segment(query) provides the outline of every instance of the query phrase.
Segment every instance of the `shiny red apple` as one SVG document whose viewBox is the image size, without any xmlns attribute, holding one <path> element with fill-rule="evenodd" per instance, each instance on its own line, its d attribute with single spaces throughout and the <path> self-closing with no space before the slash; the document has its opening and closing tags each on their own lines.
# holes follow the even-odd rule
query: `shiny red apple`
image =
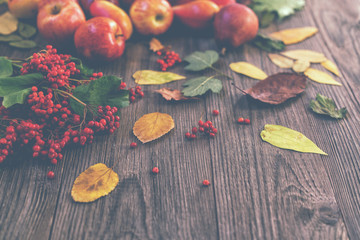
<svg viewBox="0 0 360 240">
<path fill-rule="evenodd" d="M 91 4 L 95 1 L 100 1 L 98 0 L 79 0 L 81 6 L 86 13 L 89 13 L 89 11 Z M 118 6 L 119 6 L 119 1 L 117 0 L 99 0 L 102 1 L 107 1 L 112 3 Z"/>
<path fill-rule="evenodd" d="M 77 2 L 72 0 L 63 1 L 61 0 L 41 0 L 41 3 L 39 3 L 39 12 L 37 18 L 37 23 L 38 29 L 42 36 L 50 43 L 60 47 L 67 46 L 68 44 L 72 44 L 74 34 L 77 28 L 86 21 L 85 16 L 81 8 Z"/>
<path fill-rule="evenodd" d="M 237 2 L 234 0 L 210 0 L 215 3 L 221 8 L 227 5 L 232 4 Z"/>
<path fill-rule="evenodd" d="M 105 17 L 94 17 L 83 24 L 76 30 L 74 38 L 75 46 L 79 54 L 90 60 L 101 61 L 105 60 L 108 61 L 113 60 L 119 57 L 123 54 L 125 47 L 125 39 L 121 27 L 113 20 L 109 18 Z"/>
<path fill-rule="evenodd" d="M 131 19 L 135 27 L 138 32 L 144 35 L 158 35 L 163 33 L 167 31 L 171 25 L 173 18 L 173 11 L 170 4 L 165 0 L 136 0 L 131 6 L 129 11 Z"/>
<path fill-rule="evenodd" d="M 224 6 L 215 16 L 214 23 L 214 29 L 215 39 L 220 46 L 228 46 L 237 47 L 248 41 L 252 40 L 256 36 L 258 31 L 259 25 L 258 19 L 255 13 L 249 8 L 245 5 L 236 3 Z"/>
</svg>

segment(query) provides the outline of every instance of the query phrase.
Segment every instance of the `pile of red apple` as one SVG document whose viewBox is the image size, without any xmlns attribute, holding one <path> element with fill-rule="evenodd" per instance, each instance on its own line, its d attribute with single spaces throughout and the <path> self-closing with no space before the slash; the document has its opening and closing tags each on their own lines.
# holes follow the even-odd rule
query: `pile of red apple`
<svg viewBox="0 0 360 240">
<path fill-rule="evenodd" d="M 212 25 L 214 29 L 214 37 L 219 45 L 237 47 L 255 37 L 258 30 L 258 19 L 254 12 L 244 4 L 237 3 L 233 0 L 168 0 L 126 0 L 8 0 L 9 11 L 18 18 L 29 18 L 37 16 L 37 27 L 44 38 L 50 43 L 58 47 L 66 47 L 74 44 L 79 54 L 90 60 L 112 60 L 121 56 L 125 48 L 125 41 L 129 39 L 133 32 L 133 27 L 142 35 L 157 35 L 165 33 L 170 27 L 175 16 L 178 20 L 189 28 L 198 29 L 205 29 Z"/>
</svg>

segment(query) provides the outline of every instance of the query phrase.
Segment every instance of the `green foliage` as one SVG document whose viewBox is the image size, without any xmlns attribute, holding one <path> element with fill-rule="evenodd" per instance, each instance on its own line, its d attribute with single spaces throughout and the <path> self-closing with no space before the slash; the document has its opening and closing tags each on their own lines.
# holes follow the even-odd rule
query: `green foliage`
<svg viewBox="0 0 360 240">
<path fill-rule="evenodd" d="M 20 40 L 22 41 L 18 41 L 10 42 L 9 44 L 10 46 L 23 49 L 27 49 L 36 47 L 36 42 L 35 42 L 31 40 Z"/>
<path fill-rule="evenodd" d="M 317 93 L 316 100 L 312 100 L 310 103 L 310 108 L 315 112 L 319 114 L 327 115 L 333 118 L 340 119 L 344 118 L 347 112 L 346 108 L 337 109 L 335 103 L 333 99 L 327 97 Z"/>
<path fill-rule="evenodd" d="M 215 93 L 217 93 L 221 91 L 222 87 L 222 82 L 214 77 L 215 76 L 208 77 L 205 76 L 201 77 L 195 78 L 193 79 L 187 80 L 183 86 L 185 87 L 182 91 L 183 95 L 187 97 L 192 97 L 201 95 L 205 94 L 208 90 L 210 90 Z"/>
<path fill-rule="evenodd" d="M 114 76 L 105 76 L 93 81 L 88 84 L 84 84 L 77 87 L 73 90 L 73 96 L 80 100 L 82 102 L 89 106 L 104 106 L 108 105 L 113 106 L 120 108 L 125 107 L 129 105 L 129 92 L 126 90 L 119 90 L 118 88 L 122 80 L 121 78 Z M 84 112 L 84 106 L 74 99 L 71 98 L 70 101 L 71 108 L 78 114 L 82 116 Z"/>
<path fill-rule="evenodd" d="M 252 44 L 261 49 L 268 52 L 281 51 L 285 49 L 285 45 L 283 41 L 271 38 L 261 34 L 258 34 L 254 40 L 253 39 Z"/>
<path fill-rule="evenodd" d="M 19 35 L 25 38 L 30 38 L 36 34 L 36 28 L 33 26 L 26 23 L 20 22 L 19 21 L 18 27 L 18 31 Z"/>
<path fill-rule="evenodd" d="M 185 66 L 185 70 L 194 71 L 199 71 L 203 70 L 207 68 L 212 68 L 212 65 L 216 62 L 217 62 L 219 58 L 219 54 L 215 51 L 211 50 L 206 50 L 208 51 L 202 52 L 197 51 L 188 56 L 183 59 L 188 62 L 189 62 L 189 65 Z"/>
<path fill-rule="evenodd" d="M 11 35 L 0 35 L 0 42 L 14 42 L 23 40 L 19 35 L 13 34 L 9 34 Z"/>
<path fill-rule="evenodd" d="M 28 88 L 15 92 L 9 94 L 4 96 L 2 104 L 5 108 L 8 108 L 16 104 L 23 104 L 30 93 L 31 92 L 31 88 Z"/>
<path fill-rule="evenodd" d="M 37 85 L 44 79 L 42 74 L 38 73 L 33 73 L 31 74 L 22 75 L 11 77 L 4 77 L 0 78 L 0 97 L 3 97 L 9 94 L 13 93 L 18 92 L 27 88 L 31 88 L 32 86 Z"/>
<path fill-rule="evenodd" d="M 10 60 L 5 57 L 0 57 L 0 78 L 3 77 L 7 77 L 11 76 L 13 72 L 13 68 L 12 63 Z"/>
<path fill-rule="evenodd" d="M 70 60 L 74 62 L 76 66 L 76 68 L 80 70 L 81 75 L 85 78 L 89 77 L 95 72 L 90 68 L 89 68 L 83 64 L 81 59 L 73 57 L 71 57 Z"/>
</svg>

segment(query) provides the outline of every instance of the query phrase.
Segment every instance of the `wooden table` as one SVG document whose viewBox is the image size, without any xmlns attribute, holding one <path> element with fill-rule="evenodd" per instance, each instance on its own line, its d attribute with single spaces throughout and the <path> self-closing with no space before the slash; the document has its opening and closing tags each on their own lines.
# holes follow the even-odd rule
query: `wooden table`
<svg viewBox="0 0 360 240">
<path fill-rule="evenodd" d="M 337 64 L 343 77 L 337 78 L 344 86 L 323 85 L 308 80 L 306 91 L 298 97 L 278 106 L 261 104 L 244 96 L 231 85 L 231 81 L 223 78 L 224 89 L 218 94 L 208 94 L 197 101 L 181 102 L 168 102 L 153 91 L 165 86 L 181 90 L 184 80 L 160 86 L 143 86 L 146 98 L 121 110 L 121 127 L 112 135 L 98 137 L 94 144 L 67 149 L 64 159 L 56 167 L 35 161 L 28 156 L 19 164 L 6 163 L 0 166 L 0 239 L 273 239 L 360 239 L 360 127 L 360 87 L 359 83 L 360 69 L 360 4 L 359 0 L 308 0 L 305 9 L 294 16 L 278 24 L 261 31 L 267 33 L 292 27 L 317 26 L 320 32 L 310 39 L 286 49 L 309 49 L 322 52 Z M 110 195 L 88 204 L 75 203 L 71 198 L 70 193 L 75 178 L 92 164 L 101 163 L 111 166 L 116 162 L 114 169 L 120 176 L 120 183 Z M 108 74 L 120 75 L 128 85 L 133 86 L 132 73 L 142 69 L 158 69 L 157 56 L 148 50 L 148 39 L 137 39 L 127 43 L 125 54 L 119 59 L 96 69 Z M 280 124 L 301 132 L 316 143 L 328 156 L 302 153 L 276 148 L 261 140 L 260 133 L 265 124 Z M 252 86 L 258 81 L 233 73 L 228 66 L 230 62 L 247 61 L 260 67 L 270 75 L 282 71 L 267 58 L 267 53 L 247 45 L 226 53 L 215 65 L 234 78 L 236 85 L 244 89 Z M 142 115 L 157 111 L 170 114 L 175 119 L 175 129 L 161 139 L 130 149 L 129 144 L 137 139 L 132 133 L 133 125 Z M 200 35 L 193 38 L 186 34 L 175 37 L 168 34 L 158 38 L 168 44 L 183 57 L 195 51 L 219 50 L 211 37 Z M 350 111 L 346 119 L 338 121 L 314 114 L 309 108 L 309 103 L 318 93 L 333 98 L 338 106 L 345 107 Z M 194 141 L 187 141 L 183 135 L 195 125 L 202 115 L 213 122 L 220 132 L 214 139 L 200 138 Z M 0 54 L 12 57 L 28 57 L 33 51 L 19 51 L 0 44 Z M 180 64 L 170 70 L 190 78 L 200 75 L 184 71 L 185 64 Z M 238 125 L 235 120 L 239 117 L 251 118 L 251 125 Z M 48 170 L 55 170 L 56 178 L 50 182 L 45 176 Z M 151 169 L 157 165 L 161 172 L 157 175 L 151 174 Z M 210 179 L 210 187 L 202 187 L 203 179 Z M 221 114 L 215 118 L 210 112 L 217 108 Z M 212 74 L 209 69 L 204 75 Z"/>
</svg>

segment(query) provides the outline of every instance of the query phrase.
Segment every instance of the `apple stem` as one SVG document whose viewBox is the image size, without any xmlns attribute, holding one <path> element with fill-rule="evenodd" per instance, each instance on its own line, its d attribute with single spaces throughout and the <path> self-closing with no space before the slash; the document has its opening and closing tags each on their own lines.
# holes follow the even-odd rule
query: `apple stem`
<svg viewBox="0 0 360 240">
<path fill-rule="evenodd" d="M 245 95 L 247 95 L 247 93 L 243 90 L 240 88 L 236 86 L 234 82 L 230 83 L 237 89 L 243 93 Z"/>
</svg>

